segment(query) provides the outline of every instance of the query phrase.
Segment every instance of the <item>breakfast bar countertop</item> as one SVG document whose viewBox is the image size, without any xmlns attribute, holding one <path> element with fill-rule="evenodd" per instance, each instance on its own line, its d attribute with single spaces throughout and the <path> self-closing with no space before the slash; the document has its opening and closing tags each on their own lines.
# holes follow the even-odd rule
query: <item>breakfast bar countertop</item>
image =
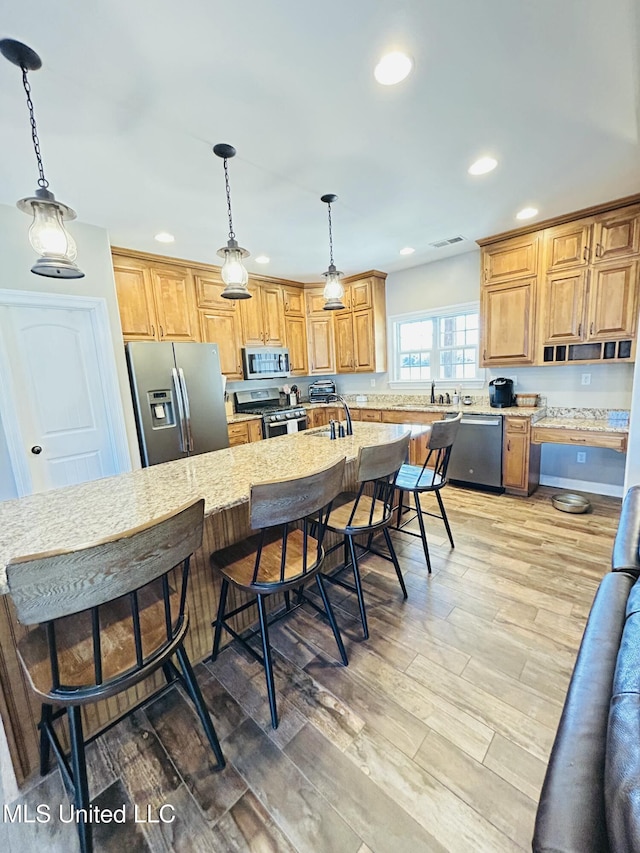
<svg viewBox="0 0 640 853">
<path fill-rule="evenodd" d="M 329 465 L 343 456 L 349 461 L 355 460 L 360 446 L 391 441 L 408 429 L 402 425 L 355 422 L 353 436 L 333 441 L 313 430 L 233 447 L 105 478 L 0 503 L 0 595 L 7 594 L 6 565 L 12 558 L 47 551 L 75 548 L 151 521 L 198 497 L 205 497 L 205 514 L 210 515 L 248 501 L 251 483 L 302 475 Z"/>
</svg>

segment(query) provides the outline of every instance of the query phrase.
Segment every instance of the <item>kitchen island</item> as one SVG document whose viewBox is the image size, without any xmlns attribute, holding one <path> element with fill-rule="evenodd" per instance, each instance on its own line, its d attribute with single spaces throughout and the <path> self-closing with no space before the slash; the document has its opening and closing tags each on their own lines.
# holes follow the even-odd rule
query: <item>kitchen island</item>
<svg viewBox="0 0 640 853">
<path fill-rule="evenodd" d="M 163 515 L 196 498 L 205 498 L 205 522 L 203 546 L 194 556 L 188 596 L 190 625 L 186 646 L 193 662 L 202 660 L 210 653 L 212 638 L 211 622 L 215 617 L 218 600 L 218 581 L 213 579 L 209 563 L 209 553 L 245 538 L 249 532 L 249 496 L 251 483 L 304 475 L 346 457 L 345 488 L 353 485 L 359 447 L 393 440 L 408 429 L 402 425 L 355 423 L 353 436 L 334 441 L 310 431 L 230 448 L 102 479 L 0 503 L 0 595 L 0 711 L 18 784 L 24 782 L 38 767 L 37 723 L 40 715 L 39 702 L 26 684 L 14 646 L 28 629 L 17 623 L 6 584 L 6 565 L 12 558 L 47 551 L 75 548 L 148 522 Z M 88 736 L 104 727 L 142 699 L 164 680 L 161 672 L 129 692 L 84 708 L 85 731 Z M 235 627 L 246 628 L 252 617 L 245 613 Z"/>
</svg>

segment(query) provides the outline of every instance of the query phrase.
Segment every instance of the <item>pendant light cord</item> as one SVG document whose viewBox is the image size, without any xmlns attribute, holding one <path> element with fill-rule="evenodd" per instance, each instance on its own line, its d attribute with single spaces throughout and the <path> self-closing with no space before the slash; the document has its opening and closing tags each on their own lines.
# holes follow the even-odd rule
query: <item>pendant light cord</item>
<svg viewBox="0 0 640 853">
<path fill-rule="evenodd" d="M 28 69 L 23 65 L 21 66 L 22 72 L 23 85 L 27 99 L 27 104 L 29 111 L 33 145 L 37 160 L 39 173 L 38 185 L 44 189 L 48 188 L 49 184 L 45 177 L 37 130 L 33 103 L 31 97 L 31 87 L 28 78 Z"/>
<path fill-rule="evenodd" d="M 223 165 L 224 163 L 225 183 L 228 211 L 229 229 L 229 239 L 234 241 L 235 236 L 232 219 L 231 199 L 229 177 L 227 158 L 224 158 Z"/>
<path fill-rule="evenodd" d="M 332 266 L 334 265 L 333 250 L 332 227 L 331 210 L 331 203 L 328 203 L 328 212 L 329 234 L 330 258 L 330 265 Z"/>
</svg>

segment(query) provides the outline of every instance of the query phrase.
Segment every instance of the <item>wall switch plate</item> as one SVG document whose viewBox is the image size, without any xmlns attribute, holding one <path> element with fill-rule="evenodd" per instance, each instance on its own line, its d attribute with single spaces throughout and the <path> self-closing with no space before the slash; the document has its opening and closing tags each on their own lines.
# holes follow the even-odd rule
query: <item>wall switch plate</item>
<svg viewBox="0 0 640 853">
<path fill-rule="evenodd" d="M 586 461 L 586 452 L 584 451 L 579 451 L 578 450 L 576 460 L 577 458 L 577 463 L 585 463 Z"/>
<path fill-rule="evenodd" d="M 581 384 L 584 386 L 590 385 L 591 381 L 591 374 L 589 373 L 583 373 L 581 376 Z"/>
<path fill-rule="evenodd" d="M 376 379 L 374 378 L 373 377 L 370 381 L 371 388 L 376 386 Z"/>
</svg>

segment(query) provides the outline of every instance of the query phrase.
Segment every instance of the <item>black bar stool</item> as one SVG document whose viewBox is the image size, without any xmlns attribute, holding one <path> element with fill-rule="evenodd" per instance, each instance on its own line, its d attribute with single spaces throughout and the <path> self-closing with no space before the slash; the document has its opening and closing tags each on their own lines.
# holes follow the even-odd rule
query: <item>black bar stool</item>
<svg viewBox="0 0 640 853">
<path fill-rule="evenodd" d="M 25 625 L 39 625 L 18 643 L 18 655 L 32 689 L 43 699 L 40 727 L 40 750 L 41 774 L 47 774 L 51 748 L 56 756 L 63 781 L 77 809 L 87 810 L 90 804 L 80 706 L 113 696 L 135 685 L 162 666 L 168 686 L 178 679 L 192 700 L 216 759 L 216 770 L 222 769 L 225 763 L 215 731 L 183 644 L 189 623 L 186 601 L 190 556 L 202 543 L 204 500 L 200 499 L 158 520 L 79 549 L 25 557 L 12 561 L 7 567 L 8 586 L 20 622 Z M 71 750 L 70 763 L 52 726 L 55 720 L 67 713 Z M 91 824 L 79 819 L 78 828 L 81 852 L 88 853 L 93 849 Z M 175 567 L 174 581 L 177 588 L 170 586 L 169 575 Z M 180 670 L 171 661 L 175 654 Z"/>
<path fill-rule="evenodd" d="M 334 615 L 319 572 L 324 558 L 323 542 L 327 517 L 333 499 L 342 487 L 345 463 L 344 457 L 333 465 L 305 477 L 251 485 L 250 497 L 250 527 L 261 532 L 211 555 L 212 568 L 222 576 L 219 605 L 214 627 L 212 662 L 217 658 L 223 628 L 236 639 L 264 666 L 273 728 L 279 725 L 265 601 L 272 593 L 283 592 L 287 610 L 276 614 L 272 621 L 291 611 L 290 590 L 298 590 L 297 604 L 305 600 L 328 617 L 343 663 L 348 664 L 347 656 Z M 242 636 L 227 621 L 255 604 L 258 610 L 259 628 Z M 230 611 L 225 610 L 230 584 L 256 596 Z M 304 596 L 303 585 L 314 576 L 324 605 L 324 612 Z M 262 655 L 255 651 L 248 641 L 259 633 L 261 637 Z M 309 518 L 313 513 L 318 523 Z"/>
<path fill-rule="evenodd" d="M 356 593 L 358 600 L 364 638 L 369 636 L 364 597 L 358 563 L 357 548 L 374 553 L 393 563 L 404 598 L 408 597 L 402 574 L 388 529 L 393 517 L 393 497 L 397 473 L 407 456 L 410 436 L 408 432 L 392 442 L 363 447 L 359 451 L 356 478 L 360 485 L 357 493 L 344 492 L 336 498 L 327 522 L 327 529 L 344 537 L 343 542 L 333 546 L 328 553 L 344 546 L 345 556 L 344 564 L 325 575 L 326 579 Z M 374 535 L 382 530 L 389 554 L 373 549 L 372 542 Z M 355 585 L 341 579 L 340 574 L 351 566 Z M 366 547 L 356 542 L 354 537 L 369 534 Z"/>
<path fill-rule="evenodd" d="M 442 519 L 452 548 L 455 548 L 450 526 L 440 492 L 447 485 L 447 470 L 452 449 L 459 427 L 462 416 L 460 411 L 454 418 L 436 421 L 432 424 L 427 446 L 428 453 L 422 466 L 405 464 L 400 468 L 395 485 L 399 492 L 396 522 L 392 529 L 417 537 L 421 539 L 428 570 L 431 574 L 431 563 L 423 515 Z M 440 514 L 428 512 L 422 508 L 419 496 L 431 492 L 435 493 L 440 509 Z M 403 520 L 402 516 L 411 509 L 404 504 L 404 492 L 412 493 L 415 503 L 415 514 Z M 407 525 L 417 517 L 419 525 L 420 533 L 407 529 Z"/>
</svg>

